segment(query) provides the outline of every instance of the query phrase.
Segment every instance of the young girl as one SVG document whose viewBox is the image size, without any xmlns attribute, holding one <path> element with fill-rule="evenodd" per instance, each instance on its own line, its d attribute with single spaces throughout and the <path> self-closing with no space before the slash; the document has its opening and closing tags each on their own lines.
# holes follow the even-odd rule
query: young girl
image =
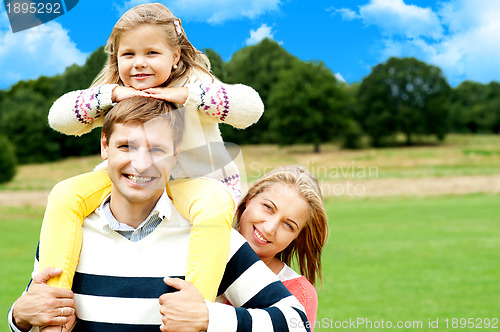
<svg viewBox="0 0 500 332">
<path fill-rule="evenodd" d="M 312 331 L 314 327 L 318 303 L 317 294 L 314 287 L 316 276 L 322 279 L 321 266 L 321 253 L 328 236 L 328 224 L 321 193 L 317 179 L 304 168 L 300 166 L 288 166 L 277 168 L 266 174 L 253 185 L 238 206 L 235 217 L 235 227 L 245 238 L 256 253 L 279 278 L 287 288 L 304 306 Z M 302 277 L 289 267 L 293 257 L 297 261 Z"/>
<path fill-rule="evenodd" d="M 209 72 L 209 63 L 206 56 L 194 48 L 187 38 L 180 22 L 164 5 L 155 3 L 136 6 L 125 13 L 116 24 L 106 44 L 106 50 L 109 56 L 105 66 L 90 89 L 67 93 L 55 102 L 49 113 L 49 123 L 55 129 L 69 135 L 81 135 L 102 124 L 103 115 L 115 103 L 134 96 L 142 96 L 163 99 L 183 105 L 186 119 L 185 132 L 177 163 L 171 174 L 174 179 L 201 177 L 206 179 L 179 180 L 171 181 L 167 189 L 176 207 L 193 225 L 190 237 L 186 278 L 196 286 L 206 299 L 214 300 L 223 273 L 229 250 L 229 236 L 235 204 L 241 193 L 238 169 L 223 145 L 217 123 L 227 123 L 237 128 L 244 128 L 256 122 L 263 112 L 263 104 L 257 92 L 245 85 L 225 85 L 215 79 Z M 63 268 L 63 275 L 48 282 L 51 286 L 70 289 L 81 246 L 81 228 L 83 218 L 95 210 L 110 191 L 110 181 L 106 172 L 94 171 L 56 184 L 50 195 L 41 231 L 40 250 L 40 271 L 49 266 Z"/>
</svg>

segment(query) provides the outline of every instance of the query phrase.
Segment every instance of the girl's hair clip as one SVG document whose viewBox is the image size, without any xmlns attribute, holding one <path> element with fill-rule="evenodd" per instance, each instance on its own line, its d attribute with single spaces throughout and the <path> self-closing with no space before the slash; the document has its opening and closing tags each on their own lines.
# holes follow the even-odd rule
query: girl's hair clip
<svg viewBox="0 0 500 332">
<path fill-rule="evenodd" d="M 182 29 L 180 25 L 180 23 L 178 19 L 174 20 L 173 23 L 174 23 L 177 34 L 180 35 L 182 34 Z"/>
</svg>

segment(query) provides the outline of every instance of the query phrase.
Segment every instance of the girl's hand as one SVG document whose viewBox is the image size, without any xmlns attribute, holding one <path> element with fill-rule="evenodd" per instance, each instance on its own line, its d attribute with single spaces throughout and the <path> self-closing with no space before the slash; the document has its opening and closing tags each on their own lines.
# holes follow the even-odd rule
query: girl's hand
<svg viewBox="0 0 500 332">
<path fill-rule="evenodd" d="M 115 102 L 119 102 L 126 99 L 139 96 L 142 97 L 151 97 L 148 93 L 142 92 L 144 91 L 134 89 L 133 87 L 121 86 L 116 86 L 112 91 L 112 101 Z"/>
<path fill-rule="evenodd" d="M 155 88 L 151 88 L 143 90 L 142 91 L 148 94 L 150 97 L 167 101 L 179 104 L 184 104 L 189 96 L 189 91 L 187 87 L 176 88 L 160 87 Z"/>
</svg>

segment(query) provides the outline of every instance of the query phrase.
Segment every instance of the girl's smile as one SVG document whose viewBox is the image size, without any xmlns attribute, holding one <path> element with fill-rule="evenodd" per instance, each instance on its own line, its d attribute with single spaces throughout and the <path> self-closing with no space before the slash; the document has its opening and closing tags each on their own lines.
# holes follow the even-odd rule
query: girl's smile
<svg viewBox="0 0 500 332">
<path fill-rule="evenodd" d="M 159 86 L 163 84 L 170 77 L 172 66 L 178 62 L 180 57 L 180 50 L 172 51 L 170 47 L 168 46 L 159 29 L 153 25 L 143 24 L 124 33 L 121 37 L 118 49 L 118 67 L 119 75 L 124 84 L 132 87 L 138 90 L 142 90 Z"/>
</svg>

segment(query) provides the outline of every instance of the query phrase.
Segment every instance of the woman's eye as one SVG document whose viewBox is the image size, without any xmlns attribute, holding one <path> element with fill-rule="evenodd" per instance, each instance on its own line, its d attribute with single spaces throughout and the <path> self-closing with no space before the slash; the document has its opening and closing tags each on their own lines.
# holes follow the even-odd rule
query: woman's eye
<svg viewBox="0 0 500 332">
<path fill-rule="evenodd" d="M 293 231 L 294 229 L 292 224 L 287 222 L 285 222 L 285 224 L 289 229 Z"/>
<path fill-rule="evenodd" d="M 264 204 L 264 205 L 267 210 L 272 211 L 272 209 L 270 205 L 266 204 Z"/>
</svg>

